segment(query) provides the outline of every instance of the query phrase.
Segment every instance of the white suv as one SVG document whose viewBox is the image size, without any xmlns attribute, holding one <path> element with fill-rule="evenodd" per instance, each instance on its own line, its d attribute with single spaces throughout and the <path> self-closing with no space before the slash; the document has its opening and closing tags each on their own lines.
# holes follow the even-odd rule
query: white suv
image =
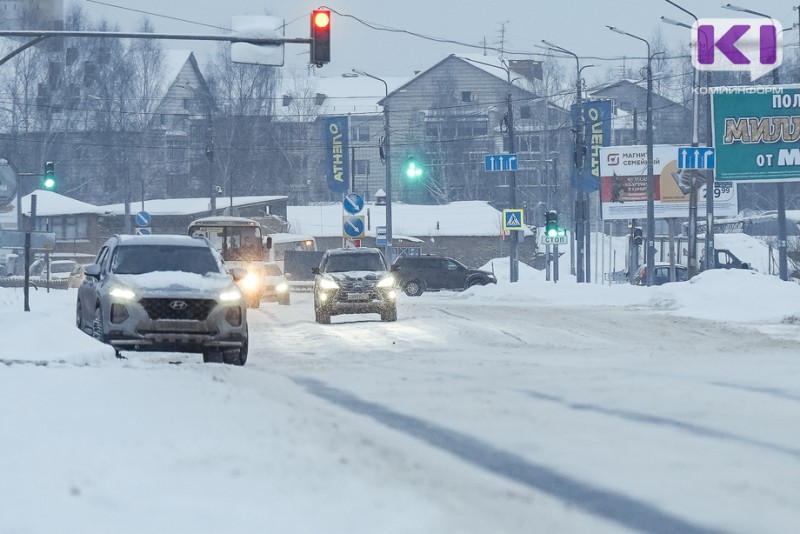
<svg viewBox="0 0 800 534">
<path fill-rule="evenodd" d="M 118 351 L 126 350 L 184 352 L 201 352 L 205 362 L 221 362 L 237 365 L 245 365 L 248 349 L 248 334 L 245 299 L 233 279 L 242 277 L 247 273 L 239 268 L 228 271 L 220 255 L 205 239 L 179 235 L 137 236 L 119 235 L 111 238 L 102 246 L 94 263 L 84 269 L 85 279 L 78 289 L 76 316 L 77 327 L 102 342 L 110 344 Z"/>
</svg>

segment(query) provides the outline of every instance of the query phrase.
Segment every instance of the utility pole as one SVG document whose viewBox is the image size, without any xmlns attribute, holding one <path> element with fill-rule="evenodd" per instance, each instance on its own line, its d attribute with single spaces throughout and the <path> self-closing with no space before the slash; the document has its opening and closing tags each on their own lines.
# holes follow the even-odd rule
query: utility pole
<svg viewBox="0 0 800 534">
<path fill-rule="evenodd" d="M 510 233 L 511 237 L 510 258 L 510 282 L 514 283 L 518 281 L 519 277 L 518 272 L 518 240 L 520 235 L 518 230 L 512 230 Z M 506 123 L 508 131 L 509 144 L 508 153 L 513 154 L 515 151 L 514 116 L 511 91 L 506 96 L 507 106 L 507 119 Z M 516 199 L 516 171 L 511 170 L 510 199 L 510 209 L 516 209 L 517 204 Z M 508 73 L 510 85 L 510 69 Z"/>
</svg>

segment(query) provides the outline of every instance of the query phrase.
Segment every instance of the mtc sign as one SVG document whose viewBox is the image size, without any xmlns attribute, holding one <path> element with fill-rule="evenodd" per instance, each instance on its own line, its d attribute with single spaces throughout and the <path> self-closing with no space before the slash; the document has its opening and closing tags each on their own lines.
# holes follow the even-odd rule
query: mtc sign
<svg viewBox="0 0 800 534">
<path fill-rule="evenodd" d="M 778 87 L 770 88 L 746 87 L 718 88 L 724 91 L 712 94 L 713 132 L 716 155 L 716 181 L 763 182 L 781 182 L 800 181 L 800 88 Z"/>
</svg>

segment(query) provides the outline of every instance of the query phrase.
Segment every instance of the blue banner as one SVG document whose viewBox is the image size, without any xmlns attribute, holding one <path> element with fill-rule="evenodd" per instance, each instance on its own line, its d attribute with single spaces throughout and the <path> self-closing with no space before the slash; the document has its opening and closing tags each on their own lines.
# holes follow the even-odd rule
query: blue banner
<svg viewBox="0 0 800 534">
<path fill-rule="evenodd" d="M 611 126 L 612 108 L 610 100 L 582 102 L 584 128 L 583 132 L 586 151 L 580 172 L 574 171 L 572 186 L 578 188 L 579 185 L 583 191 L 592 192 L 600 190 L 600 147 L 611 145 Z M 577 126 L 578 112 L 577 106 L 573 105 L 571 109 L 572 122 Z"/>
<path fill-rule="evenodd" d="M 326 163 L 325 167 L 328 187 L 332 192 L 341 193 L 348 193 L 350 184 L 350 170 L 348 120 L 348 116 L 327 117 L 323 121 L 324 130 L 323 134 L 326 142 Z"/>
</svg>

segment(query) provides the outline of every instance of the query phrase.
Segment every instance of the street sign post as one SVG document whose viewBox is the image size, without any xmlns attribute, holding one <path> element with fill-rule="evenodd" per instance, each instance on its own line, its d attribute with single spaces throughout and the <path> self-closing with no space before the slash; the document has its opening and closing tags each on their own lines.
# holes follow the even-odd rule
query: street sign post
<svg viewBox="0 0 800 534">
<path fill-rule="evenodd" d="M 346 212 L 354 215 L 360 213 L 364 206 L 364 200 L 362 196 L 356 193 L 351 192 L 346 195 L 343 201 L 343 207 Z"/>
<path fill-rule="evenodd" d="M 553 236 L 541 235 L 541 244 L 546 245 L 569 245 L 569 235 Z"/>
<path fill-rule="evenodd" d="M 485 171 L 489 172 L 498 171 L 514 171 L 518 170 L 518 158 L 517 154 L 500 154 L 496 155 L 485 155 Z"/>
<path fill-rule="evenodd" d="M 387 239 L 387 231 L 386 226 L 376 226 L 376 240 L 375 242 L 377 246 L 385 246 L 388 244 Z"/>
</svg>

